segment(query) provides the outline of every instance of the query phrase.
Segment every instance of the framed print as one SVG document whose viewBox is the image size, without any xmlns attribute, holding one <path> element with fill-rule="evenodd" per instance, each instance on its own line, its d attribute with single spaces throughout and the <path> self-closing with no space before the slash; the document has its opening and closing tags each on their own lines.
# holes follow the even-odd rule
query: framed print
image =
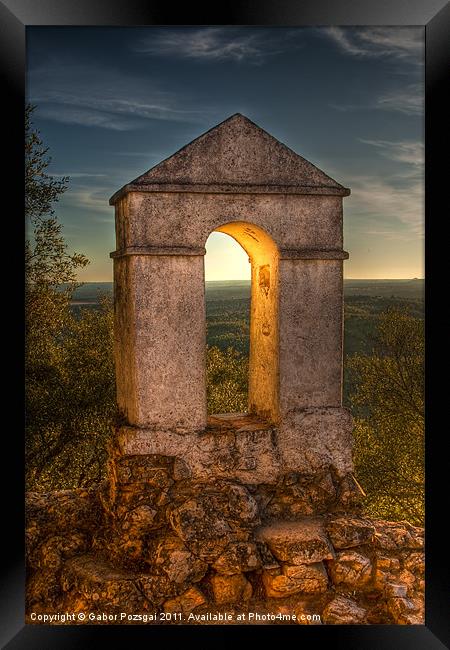
<svg viewBox="0 0 450 650">
<path fill-rule="evenodd" d="M 156 642 L 191 634 L 200 639 L 256 630 L 311 641 L 321 634 L 348 647 L 444 648 L 449 639 L 442 512 L 445 454 L 439 454 L 439 408 L 445 402 L 439 366 L 447 321 L 433 304 L 445 254 L 440 252 L 445 170 L 442 164 L 446 74 L 448 67 L 448 4 L 397 2 L 379 8 L 368 3 L 245 3 L 199 15 L 195 9 L 171 16 L 157 3 L 39 3 L 5 0 L 0 4 L 8 141 L 5 190 L 14 207 L 14 239 L 8 239 L 8 277 L 23 278 L 22 249 L 25 265 L 24 309 L 7 316 L 8 337 L 24 331 L 24 394 L 19 385 L 5 405 L 9 413 L 25 413 L 25 422 L 5 437 L 8 470 L 7 535 L 3 638 L 5 648 L 84 647 L 106 634 L 129 642 L 129 634 Z M 25 229 L 17 216 L 25 205 Z"/>
</svg>

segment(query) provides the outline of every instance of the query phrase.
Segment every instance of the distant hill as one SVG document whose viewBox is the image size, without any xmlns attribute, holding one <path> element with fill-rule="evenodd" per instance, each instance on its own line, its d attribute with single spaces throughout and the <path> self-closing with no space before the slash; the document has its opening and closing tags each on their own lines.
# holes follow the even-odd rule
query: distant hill
<svg viewBox="0 0 450 650">
<path fill-rule="evenodd" d="M 388 297 L 407 298 L 417 300 L 424 300 L 424 280 L 415 278 L 404 280 L 344 280 L 344 297 L 358 296 L 377 297 L 383 298 Z M 250 281 L 206 281 L 206 294 L 207 300 L 240 299 L 248 297 L 250 289 Z M 111 294 L 113 290 L 113 282 L 87 282 L 77 289 L 74 295 L 74 304 L 98 304 L 99 295 L 103 293 Z"/>
</svg>

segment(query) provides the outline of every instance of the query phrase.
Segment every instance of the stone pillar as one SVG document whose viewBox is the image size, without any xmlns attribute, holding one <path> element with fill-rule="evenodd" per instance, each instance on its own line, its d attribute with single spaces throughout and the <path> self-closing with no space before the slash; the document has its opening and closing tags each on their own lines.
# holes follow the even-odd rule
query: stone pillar
<svg viewBox="0 0 450 650">
<path fill-rule="evenodd" d="M 348 254 L 338 251 L 281 251 L 280 262 L 280 302 L 279 306 L 280 332 L 280 413 L 281 419 L 293 410 L 317 407 L 342 407 L 343 311 L 343 260 Z"/>
<path fill-rule="evenodd" d="M 115 346 L 118 405 L 130 425 L 143 428 L 171 430 L 198 430 L 206 427 L 205 345 L 204 249 L 140 247 L 133 247 L 114 253 L 115 311 Z"/>
</svg>

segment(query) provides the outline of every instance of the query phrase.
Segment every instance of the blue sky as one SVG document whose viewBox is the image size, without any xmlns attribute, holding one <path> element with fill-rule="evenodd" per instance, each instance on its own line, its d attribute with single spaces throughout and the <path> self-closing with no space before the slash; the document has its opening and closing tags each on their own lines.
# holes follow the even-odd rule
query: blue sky
<svg viewBox="0 0 450 650">
<path fill-rule="evenodd" d="M 111 281 L 113 267 L 108 253 L 115 249 L 113 209 L 107 200 L 119 188 L 233 113 L 241 112 L 352 191 L 344 201 L 344 243 L 351 256 L 344 266 L 346 278 L 409 278 L 424 276 L 423 231 L 423 175 L 424 31 L 421 27 L 319 28 L 203 27 L 95 28 L 27 27 L 27 97 L 36 107 L 33 119 L 52 155 L 50 174 L 70 176 L 69 188 L 58 204 L 57 213 L 70 248 L 86 254 L 92 262 L 79 276 L 83 281 Z M 207 240 L 206 279 L 238 279 L 249 277 L 247 257 L 228 236 L 216 233 Z"/>
</svg>

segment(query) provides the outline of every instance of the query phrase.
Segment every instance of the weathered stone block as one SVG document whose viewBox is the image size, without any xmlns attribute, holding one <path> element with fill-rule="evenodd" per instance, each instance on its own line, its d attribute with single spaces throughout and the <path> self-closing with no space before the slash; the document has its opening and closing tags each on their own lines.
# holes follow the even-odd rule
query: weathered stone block
<svg viewBox="0 0 450 650">
<path fill-rule="evenodd" d="M 212 565 L 215 570 L 219 573 L 227 575 L 231 575 L 243 572 L 257 570 L 261 565 L 261 560 L 255 544 L 250 542 L 238 542 L 236 543 L 231 543 Z"/>
<path fill-rule="evenodd" d="M 62 586 L 64 591 L 72 591 L 78 594 L 93 606 L 99 601 L 106 608 L 122 606 L 125 611 L 139 611 L 133 608 L 145 609 L 145 599 L 136 582 L 138 575 L 115 568 L 99 558 L 89 555 L 85 555 L 68 560 L 63 567 L 62 578 Z"/>
<path fill-rule="evenodd" d="M 316 563 L 324 559 L 334 559 L 334 552 L 324 531 L 322 520 L 317 518 L 305 518 L 298 521 L 293 522 L 280 521 L 259 529 L 256 533 L 257 539 L 266 543 L 277 559 L 290 564 Z"/>
<path fill-rule="evenodd" d="M 262 509 L 266 516 L 284 519 L 297 519 L 302 516 L 320 514 L 329 511 L 335 503 L 337 494 L 330 472 L 326 471 L 316 474 L 301 474 L 293 471 L 284 476 L 270 492 L 271 496 L 267 499 L 268 487 L 260 488 L 258 495 L 262 503 Z"/>
<path fill-rule="evenodd" d="M 349 410 L 340 407 L 326 408 L 317 406 L 295 410 L 287 414 L 280 426 L 278 434 L 279 447 L 285 470 L 310 473 L 323 471 L 332 466 L 340 478 L 353 471 L 352 452 L 353 441 L 352 436 L 353 423 Z"/>
<path fill-rule="evenodd" d="M 29 548 L 29 555 L 28 560 L 31 567 L 38 569 L 51 569 L 55 570 L 59 568 L 65 558 L 69 558 L 75 555 L 87 550 L 88 545 L 86 535 L 81 533 L 75 533 L 64 535 L 54 535 L 48 538 L 41 544 L 35 548 Z"/>
<path fill-rule="evenodd" d="M 404 562 L 404 568 L 419 576 L 424 576 L 425 566 L 425 556 L 423 552 L 415 552 L 409 554 L 406 558 Z"/>
<path fill-rule="evenodd" d="M 375 527 L 367 519 L 348 516 L 340 516 L 328 522 L 326 529 L 335 548 L 340 549 L 349 548 L 366 544 L 372 541 L 375 531 Z"/>
<path fill-rule="evenodd" d="M 155 521 L 158 511 L 150 506 L 142 504 L 134 509 L 127 511 L 121 526 L 122 531 L 127 531 L 139 535 L 143 535 L 155 528 Z"/>
<path fill-rule="evenodd" d="M 182 594 L 175 598 L 166 601 L 163 606 L 164 612 L 169 613 L 179 613 L 187 615 L 189 614 L 197 608 L 207 602 L 202 592 L 196 587 L 191 587 Z"/>
<path fill-rule="evenodd" d="M 174 461 L 173 457 L 160 455 L 147 455 L 137 456 L 126 456 L 117 460 L 116 467 L 116 474 L 118 483 L 122 484 L 137 483 L 143 482 L 155 488 L 163 489 L 173 484 L 172 478 Z"/>
<path fill-rule="evenodd" d="M 174 509 L 170 515 L 170 523 L 175 532 L 196 555 L 206 560 L 215 560 L 223 551 L 233 536 L 233 530 L 222 513 L 214 510 L 206 500 L 196 499 L 190 499 Z"/>
<path fill-rule="evenodd" d="M 180 505 L 172 509 L 169 519 L 173 529 L 192 552 L 201 558 L 211 562 L 215 561 L 231 541 L 247 541 L 250 527 L 259 523 L 257 504 L 245 487 L 233 484 L 224 483 L 223 485 L 218 484 L 214 487 L 199 485 L 198 490 L 199 494 L 186 500 Z"/>
<path fill-rule="evenodd" d="M 375 543 L 378 548 L 389 550 L 394 550 L 401 548 L 405 550 L 410 549 L 423 549 L 424 543 L 424 532 L 423 528 L 419 528 L 412 525 L 407 522 L 390 522 L 382 520 L 374 520 L 375 530 Z"/>
<path fill-rule="evenodd" d="M 364 624 L 366 620 L 367 610 L 359 605 L 354 601 L 348 598 L 341 596 L 337 596 L 326 606 L 322 614 L 322 621 L 326 624 L 344 624 L 348 625 L 355 624 Z"/>
<path fill-rule="evenodd" d="M 228 575 L 216 574 L 211 577 L 211 583 L 215 601 L 217 605 L 236 603 L 236 604 L 250 600 L 252 593 L 252 588 L 251 583 L 247 580 L 243 574 Z"/>
<path fill-rule="evenodd" d="M 353 589 L 359 589 L 364 587 L 370 582 L 372 575 L 372 565 L 369 558 L 361 554 L 354 551 L 343 551 L 336 554 L 336 559 L 328 564 L 328 570 L 333 583 L 337 585 L 344 585 Z"/>
<path fill-rule="evenodd" d="M 281 573 L 277 575 L 264 570 L 262 576 L 267 598 L 283 598 L 298 593 L 318 594 L 326 592 L 328 581 L 328 577 L 322 562 L 319 563 L 299 565 L 284 565 Z"/>
<path fill-rule="evenodd" d="M 366 495 L 361 486 L 354 476 L 352 472 L 349 472 L 340 480 L 338 492 L 338 500 L 342 508 L 346 511 L 356 511 L 358 512 L 362 510 L 364 499 Z"/>
<path fill-rule="evenodd" d="M 401 596 L 389 598 L 387 602 L 387 609 L 392 618 L 394 623 L 399 624 L 423 624 L 423 603 L 417 599 L 412 599 Z"/>
<path fill-rule="evenodd" d="M 205 575 L 208 565 L 192 554 L 178 537 L 172 536 L 165 538 L 158 543 L 154 555 L 148 559 L 149 565 L 153 564 L 166 574 L 170 581 L 179 584 L 198 581 Z"/>
<path fill-rule="evenodd" d="M 398 558 L 382 555 L 378 555 L 375 562 L 374 585 L 375 589 L 383 590 L 387 582 L 393 580 L 397 575 L 400 569 L 400 562 Z"/>
<path fill-rule="evenodd" d="M 393 598 L 403 597 L 407 597 L 407 585 L 403 583 L 399 583 L 387 582 L 385 586 L 385 592 L 386 596 Z"/>
</svg>

